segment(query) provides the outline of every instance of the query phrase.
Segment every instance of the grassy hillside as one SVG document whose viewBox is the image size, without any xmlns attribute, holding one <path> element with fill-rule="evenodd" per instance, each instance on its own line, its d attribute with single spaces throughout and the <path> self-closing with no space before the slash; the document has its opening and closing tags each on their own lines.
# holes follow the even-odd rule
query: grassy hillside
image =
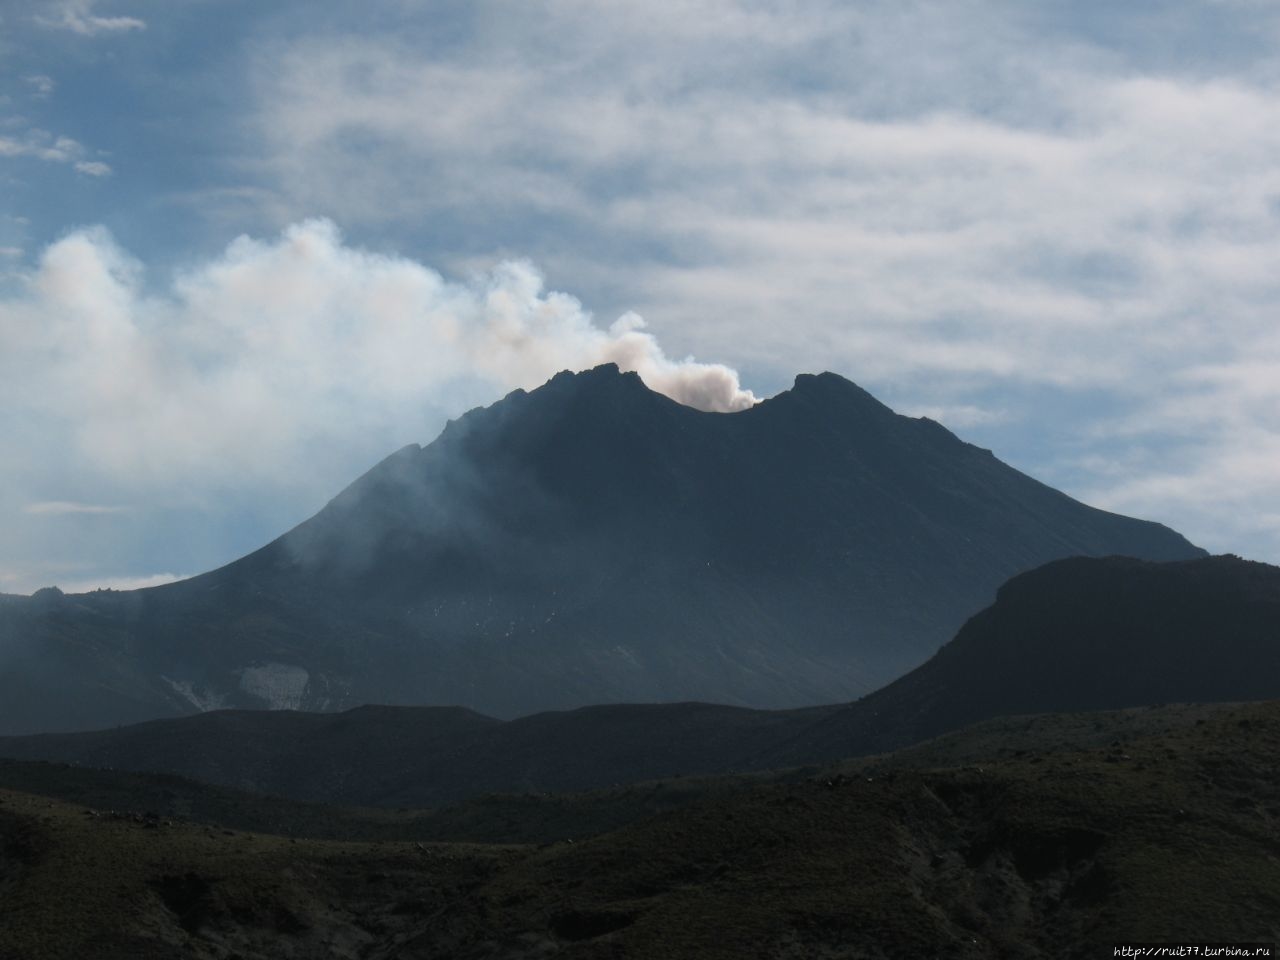
<svg viewBox="0 0 1280 960">
<path fill-rule="evenodd" d="M 991 745 L 984 760 L 960 742 L 932 744 L 936 759 L 969 749 L 964 765 L 937 767 L 927 756 L 888 757 L 780 779 L 695 783 L 673 808 L 657 815 L 638 809 L 624 827 L 535 845 L 293 839 L 132 812 L 110 813 L 10 789 L 0 793 L 0 958 L 76 957 L 598 957 L 1092 957 L 1115 940 L 1278 940 L 1280 925 L 1280 703 L 1264 703 L 1201 711 L 1145 711 L 1063 722 L 1022 720 L 1021 739 L 1004 740 L 988 726 L 977 742 Z M 608 793 L 579 797 L 524 798 L 528 807 L 579 808 L 585 827 Z M 1063 742 L 1058 733 L 1073 726 L 1086 738 L 1111 737 L 1091 749 Z M 647 783 L 613 793 L 615 805 L 665 787 Z M 471 828 L 484 821 L 483 805 L 471 808 Z M 494 817 L 511 817 L 515 807 L 492 806 Z"/>
</svg>

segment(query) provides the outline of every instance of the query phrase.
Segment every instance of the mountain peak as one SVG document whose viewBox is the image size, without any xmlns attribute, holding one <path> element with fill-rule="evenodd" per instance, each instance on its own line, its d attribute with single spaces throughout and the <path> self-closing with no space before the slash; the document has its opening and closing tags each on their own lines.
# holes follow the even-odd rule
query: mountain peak
<svg viewBox="0 0 1280 960">
<path fill-rule="evenodd" d="M 534 394 L 547 394 L 551 395 L 571 392 L 575 395 L 585 393 L 654 393 L 636 372 L 621 370 L 615 362 L 609 362 L 579 371 L 564 370 L 556 374 L 546 383 L 530 392 Z"/>
<path fill-rule="evenodd" d="M 554 375 L 549 382 L 574 381 L 581 383 L 597 382 L 602 383 L 624 378 L 635 380 L 639 380 L 639 376 L 633 371 L 622 372 L 616 362 L 611 361 L 578 371 L 566 369 Z"/>
<path fill-rule="evenodd" d="M 810 417 L 846 421 L 850 418 L 863 422 L 883 420 L 898 416 L 893 410 L 857 384 L 837 374 L 828 371 L 816 374 L 803 373 L 796 376 L 792 388 L 779 393 L 758 405 L 756 409 L 765 409 L 775 413 L 791 411 Z"/>
<path fill-rule="evenodd" d="M 607 701 L 710 700 L 749 706 L 789 706 L 846 700 L 900 676 L 936 651 L 1010 576 L 1063 556 L 1127 554 L 1155 559 L 1192 557 L 1200 551 L 1167 529 L 1091 509 L 970 448 L 931 423 L 897 415 L 858 386 L 832 373 L 798 376 L 792 389 L 734 416 L 701 412 L 647 388 L 638 375 L 609 364 L 570 374 L 463 415 L 429 445 L 406 447 L 365 474 L 317 515 L 267 547 L 206 576 L 143 593 L 81 598 L 67 610 L 43 611 L 32 601 L 16 612 L 27 637 L 66 637 L 65 663 L 83 665 L 41 675 L 0 672 L 0 730 L 36 726 L 49 716 L 137 720 L 141 711 L 274 704 L 279 680 L 303 706 L 332 708 L 364 702 L 455 703 L 499 717 Z M 115 660 L 134 685 L 117 694 L 75 650 L 118 640 Z"/>
<path fill-rule="evenodd" d="M 793 385 L 792 392 L 834 403 L 850 404 L 855 403 L 891 413 L 891 409 L 854 382 L 834 373 L 828 371 L 817 374 L 798 374 Z"/>
<path fill-rule="evenodd" d="M 532 413 L 561 415 L 570 409 L 600 407 L 616 408 L 620 404 L 634 403 L 637 398 L 655 399 L 661 396 L 648 388 L 636 372 L 622 372 L 616 363 L 610 362 L 580 371 L 562 370 L 545 383 L 531 390 L 517 388 L 492 405 L 475 408 L 448 422 L 442 436 L 451 439 L 467 436 L 477 430 L 484 431 L 491 429 L 494 424 L 528 417 Z"/>
</svg>

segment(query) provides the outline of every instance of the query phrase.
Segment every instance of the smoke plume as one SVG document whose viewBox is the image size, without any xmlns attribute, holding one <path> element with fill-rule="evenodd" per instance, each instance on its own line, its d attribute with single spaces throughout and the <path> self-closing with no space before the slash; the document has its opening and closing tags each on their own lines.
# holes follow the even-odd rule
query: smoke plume
<svg viewBox="0 0 1280 960">
<path fill-rule="evenodd" d="M 525 262 L 506 262 L 468 283 L 451 282 L 419 262 L 348 247 L 331 221 L 313 219 L 290 227 L 269 242 L 241 236 L 213 261 L 186 270 L 161 294 L 146 291 L 142 269 L 103 229 L 80 229 L 49 247 L 16 293 L 0 300 L 0 419 L 9 427 L 62 441 L 80 462 L 70 467 L 100 471 L 114 481 L 235 485 L 289 473 L 326 474 L 317 463 L 350 460 L 321 481 L 333 486 L 398 443 L 430 440 L 441 419 L 516 387 L 533 388 L 563 369 L 585 369 L 611 360 L 677 401 L 708 411 L 735 411 L 756 402 L 729 367 L 668 358 L 640 318 L 630 313 L 604 330 L 573 296 L 546 290 L 537 269 Z"/>
</svg>

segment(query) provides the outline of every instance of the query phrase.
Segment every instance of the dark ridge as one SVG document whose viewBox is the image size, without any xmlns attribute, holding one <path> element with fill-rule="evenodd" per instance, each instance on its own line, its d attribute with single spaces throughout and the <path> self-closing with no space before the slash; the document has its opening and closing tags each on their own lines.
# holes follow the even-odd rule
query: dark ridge
<svg viewBox="0 0 1280 960">
<path fill-rule="evenodd" d="M 771 712 L 704 704 L 612 705 L 536 715 L 505 723 L 458 708 L 362 707 L 338 714 L 256 711 L 223 711 L 96 732 L 0 739 L 0 755 L 23 760 L 52 760 L 84 767 L 164 773 L 301 801 L 394 807 L 436 807 L 486 793 L 585 790 L 637 781 L 753 769 L 756 756 L 791 737 L 834 708 Z"/>
<path fill-rule="evenodd" d="M 887 687 L 822 719 L 769 761 L 782 764 L 789 755 L 807 761 L 893 750 L 995 716 L 1112 709 L 1164 703 L 1252 701 L 1280 698 L 1280 568 L 1227 555 L 1179 562 L 1153 563 L 1123 557 L 1066 559 L 1013 578 L 999 591 L 996 603 L 975 616 L 928 662 Z"/>
</svg>

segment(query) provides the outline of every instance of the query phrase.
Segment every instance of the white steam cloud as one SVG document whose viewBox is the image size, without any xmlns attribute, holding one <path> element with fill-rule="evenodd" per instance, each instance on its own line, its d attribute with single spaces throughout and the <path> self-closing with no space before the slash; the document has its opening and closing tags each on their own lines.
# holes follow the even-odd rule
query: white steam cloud
<svg viewBox="0 0 1280 960">
<path fill-rule="evenodd" d="M 418 262 L 347 247 L 331 221 L 311 220 L 291 226 L 271 242 L 239 237 L 219 258 L 183 272 L 160 296 L 144 290 L 142 270 L 101 228 L 82 229 L 51 245 L 16 293 L 0 300 L 0 418 L 11 436 L 40 435 L 50 470 L 91 471 L 125 491 L 179 484 L 204 492 L 308 475 L 331 492 L 395 443 L 432 439 L 419 432 L 438 427 L 440 418 L 515 387 L 535 387 L 559 371 L 614 362 L 677 401 L 708 411 L 735 411 L 756 402 L 727 366 L 670 359 L 634 313 L 603 330 L 571 295 L 546 291 L 540 274 L 526 262 L 505 262 L 470 283 L 453 283 Z M 27 501 L 54 502 L 48 491 L 31 489 L 41 471 L 27 464 Z"/>
</svg>

